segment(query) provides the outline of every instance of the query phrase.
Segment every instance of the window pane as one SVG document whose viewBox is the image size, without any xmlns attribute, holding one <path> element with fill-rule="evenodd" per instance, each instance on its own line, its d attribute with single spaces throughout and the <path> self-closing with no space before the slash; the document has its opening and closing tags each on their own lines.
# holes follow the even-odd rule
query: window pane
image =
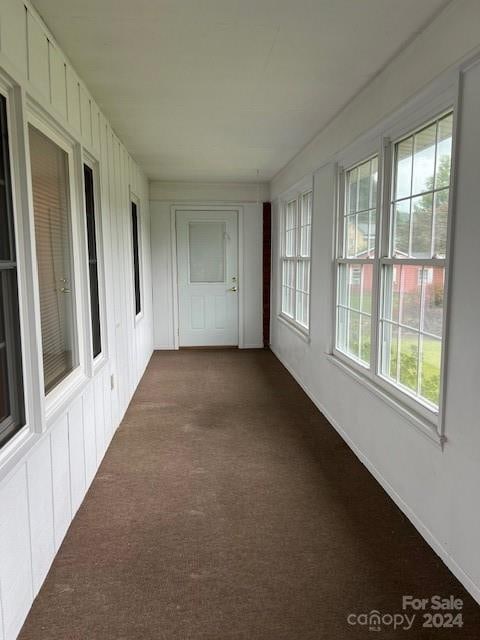
<svg viewBox="0 0 480 640">
<path fill-rule="evenodd" d="M 429 336 L 421 336 L 421 347 L 422 355 L 420 363 L 421 368 L 420 389 L 421 396 L 436 406 L 439 404 L 442 344 L 440 339 L 436 339 Z"/>
<path fill-rule="evenodd" d="M 296 321 L 300 324 L 306 328 L 308 328 L 308 304 L 309 296 L 308 294 L 297 291 L 296 296 Z"/>
<path fill-rule="evenodd" d="M 347 315 L 348 311 L 342 307 L 337 307 L 337 348 L 345 353 L 347 350 Z"/>
<path fill-rule="evenodd" d="M 382 355 L 381 370 L 384 375 L 394 380 L 398 380 L 398 372 L 397 368 L 398 362 L 398 340 L 399 326 L 384 322 L 383 322 L 382 345 Z"/>
<path fill-rule="evenodd" d="M 368 248 L 368 257 L 373 258 L 375 255 L 376 226 L 376 210 L 371 210 L 369 213 L 369 225 Z"/>
<path fill-rule="evenodd" d="M 309 257 L 311 253 L 311 230 L 312 208 L 312 192 L 308 192 L 302 196 L 301 203 L 302 203 L 300 221 L 300 256 Z"/>
<path fill-rule="evenodd" d="M 295 260 L 283 260 L 282 269 L 282 312 L 292 318 L 294 317 L 295 291 Z"/>
<path fill-rule="evenodd" d="M 101 350 L 100 313 L 98 278 L 97 250 L 95 209 L 94 186 L 93 172 L 91 168 L 84 164 L 85 207 L 87 232 L 87 238 L 89 269 L 90 299 L 91 320 L 92 334 L 92 344 L 93 358 L 100 354 Z"/>
<path fill-rule="evenodd" d="M 297 203 L 295 199 L 287 204 L 286 215 L 286 230 L 294 229 L 297 225 L 296 215 L 297 207 Z"/>
<path fill-rule="evenodd" d="M 302 209 L 301 224 L 302 226 L 311 224 L 312 216 L 312 192 L 310 191 L 302 196 Z"/>
<path fill-rule="evenodd" d="M 134 282 L 135 310 L 135 314 L 138 315 L 141 311 L 141 297 L 140 274 L 140 255 L 139 251 L 140 235 L 139 222 L 136 202 L 131 202 L 132 224 L 132 232 L 133 254 Z M 190 269 L 192 264 L 190 254 Z M 212 259 L 216 258 L 212 255 Z"/>
<path fill-rule="evenodd" d="M 357 211 L 363 211 L 369 209 L 370 196 L 371 190 L 371 186 L 370 179 L 371 181 L 370 168 L 370 162 L 366 162 L 358 167 L 358 206 Z"/>
<path fill-rule="evenodd" d="M 366 256 L 368 247 L 369 235 L 369 211 L 357 214 L 356 247 L 355 256 L 363 258 L 368 256 Z"/>
<path fill-rule="evenodd" d="M 419 334 L 407 329 L 400 328 L 399 331 L 399 382 L 409 389 L 415 392 L 417 391 L 418 373 L 418 352 Z"/>
<path fill-rule="evenodd" d="M 350 215 L 345 218 L 345 232 L 346 236 L 345 239 L 347 252 L 346 253 L 346 257 L 354 257 L 356 248 L 356 215 Z"/>
<path fill-rule="evenodd" d="M 411 253 L 412 257 L 421 258 L 428 258 L 432 257 L 432 230 L 433 208 L 433 198 L 432 194 L 427 194 L 412 199 L 412 246 Z"/>
<path fill-rule="evenodd" d="M 77 366 L 76 329 L 74 321 L 73 280 L 68 157 L 61 148 L 34 127 L 30 126 L 29 132 L 33 198 L 39 286 L 45 391 L 49 392 Z"/>
<path fill-rule="evenodd" d="M 340 265 L 339 278 L 339 289 L 338 300 L 341 305 L 370 314 L 372 301 L 372 283 L 373 265 L 368 265 L 362 264 L 358 265 L 352 264 Z"/>
<path fill-rule="evenodd" d="M 395 205 L 394 212 L 394 227 L 393 252 L 395 256 L 409 256 L 410 230 L 410 206 L 411 200 L 402 200 Z"/>
<path fill-rule="evenodd" d="M 420 325 L 420 310 L 421 288 L 422 267 L 414 265 L 396 265 L 385 268 L 385 276 L 383 314 L 384 318 L 397 323 L 403 324 L 410 328 L 419 329 Z"/>
<path fill-rule="evenodd" d="M 338 273 L 337 314 L 337 348 L 352 357 L 368 365 L 370 361 L 371 343 L 371 322 L 373 271 L 373 265 L 367 264 L 340 264 Z"/>
<path fill-rule="evenodd" d="M 7 350 L 5 329 L 4 314 L 5 303 L 3 293 L 3 287 L 4 277 L 0 277 L 0 282 L 0 423 L 10 415 L 10 388 L 8 376 L 7 357 Z"/>
<path fill-rule="evenodd" d="M 211 222 L 191 222 L 189 225 L 189 242 L 190 282 L 195 283 L 225 282 L 225 222 Z"/>
<path fill-rule="evenodd" d="M 360 335 L 360 314 L 354 311 L 348 311 L 348 322 L 347 345 L 347 352 L 357 358 L 359 357 Z"/>
<path fill-rule="evenodd" d="M 378 175 L 378 158 L 376 157 L 371 160 L 371 170 L 370 193 L 370 204 L 369 209 L 376 209 L 377 199 Z"/>
<path fill-rule="evenodd" d="M 370 315 L 372 311 L 372 304 L 373 282 L 373 265 L 368 264 L 364 264 L 362 267 L 362 272 L 361 279 L 362 277 L 361 296 L 361 300 L 360 309 L 362 312 Z"/>
<path fill-rule="evenodd" d="M 346 213 L 353 213 L 358 210 L 357 205 L 357 197 L 358 175 L 358 169 L 356 168 L 348 172 L 347 177 L 347 200 Z"/>
<path fill-rule="evenodd" d="M 410 137 L 402 141 L 396 145 L 396 157 L 395 196 L 395 200 L 407 197 L 411 195 L 412 165 L 413 137 Z"/>
<path fill-rule="evenodd" d="M 423 271 L 422 268 L 414 265 L 401 265 L 400 270 L 399 295 L 400 323 L 411 328 L 419 329 L 420 325 L 420 307 L 422 280 L 421 280 Z"/>
<path fill-rule="evenodd" d="M 360 352 L 359 354 L 360 360 L 366 364 L 369 364 L 370 360 L 371 334 L 371 318 L 367 316 L 363 315 L 360 318 Z"/>
<path fill-rule="evenodd" d="M 300 244 L 300 255 L 303 257 L 310 257 L 311 233 L 311 225 L 301 227 Z"/>
<path fill-rule="evenodd" d="M 452 147 L 453 115 L 448 115 L 438 122 L 437 145 L 436 177 L 435 186 L 438 190 L 443 187 L 449 187 L 450 183 L 451 153 Z"/>
<path fill-rule="evenodd" d="M 436 123 L 415 134 L 414 139 L 413 178 L 412 195 L 419 194 L 434 189 L 434 183 L 435 156 L 436 136 Z"/>
<path fill-rule="evenodd" d="M 296 240 L 296 229 L 286 231 L 285 254 L 286 256 L 291 257 L 295 256 L 296 252 L 296 246 L 295 248 Z"/>
<path fill-rule="evenodd" d="M 8 207 L 9 200 L 7 197 L 6 185 L 3 183 L 2 174 L 0 174 L 0 227 L 1 231 L 0 236 L 0 260 L 10 260 L 10 244 L 9 221 L 9 214 Z"/>
<path fill-rule="evenodd" d="M 423 284 L 422 303 L 423 307 L 422 320 L 422 331 L 436 336 L 440 338 L 442 336 L 443 326 L 444 285 L 445 269 L 441 268 L 425 267 L 423 270 Z"/>
<path fill-rule="evenodd" d="M 308 293 L 310 289 L 310 261 L 300 260 L 297 263 L 297 290 L 304 293 Z"/>
<path fill-rule="evenodd" d="M 444 189 L 435 193 L 434 220 L 434 256 L 438 258 L 446 258 L 448 220 L 449 200 L 449 189 Z"/>
<path fill-rule="evenodd" d="M 297 291 L 296 298 L 296 320 L 305 327 L 308 328 L 309 321 L 308 314 L 308 309 L 310 285 L 310 261 L 302 260 L 297 261 L 297 268 L 296 287 Z"/>
<path fill-rule="evenodd" d="M 346 188 L 347 200 L 344 221 L 344 250 L 342 254 L 346 257 L 373 258 L 375 253 L 376 211 L 376 195 L 378 175 L 378 161 L 376 157 L 346 172 Z"/>
</svg>

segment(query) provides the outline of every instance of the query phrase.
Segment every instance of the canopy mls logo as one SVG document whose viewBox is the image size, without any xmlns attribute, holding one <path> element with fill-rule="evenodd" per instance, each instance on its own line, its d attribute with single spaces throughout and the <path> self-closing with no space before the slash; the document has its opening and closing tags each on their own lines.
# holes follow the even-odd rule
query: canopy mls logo
<svg viewBox="0 0 480 640">
<path fill-rule="evenodd" d="M 405 594 L 402 598 L 402 611 L 393 613 L 388 612 L 384 613 L 374 609 L 368 612 L 347 614 L 347 623 L 351 626 L 357 626 L 366 627 L 369 631 L 378 632 L 388 628 L 395 630 L 410 631 L 413 627 L 434 628 L 463 628 L 463 616 L 461 612 L 463 607 L 463 600 L 454 596 L 444 597 L 437 595 L 428 598 L 420 598 Z"/>
<path fill-rule="evenodd" d="M 379 610 L 373 610 L 367 613 L 362 613 L 358 614 L 352 613 L 348 615 L 347 620 L 348 624 L 352 626 L 360 626 L 367 627 L 369 631 L 381 631 L 386 627 L 391 627 L 395 630 L 401 629 L 407 631 L 411 629 L 416 618 L 416 614 L 393 613 L 395 614 L 386 613 L 382 614 Z"/>
</svg>

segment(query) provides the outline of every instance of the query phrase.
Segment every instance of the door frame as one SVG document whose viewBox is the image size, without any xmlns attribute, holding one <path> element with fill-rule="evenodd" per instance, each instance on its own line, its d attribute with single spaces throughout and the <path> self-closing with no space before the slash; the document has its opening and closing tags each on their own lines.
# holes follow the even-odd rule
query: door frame
<svg viewBox="0 0 480 640">
<path fill-rule="evenodd" d="M 170 226 L 171 232 L 171 251 L 170 260 L 172 296 L 172 319 L 173 339 L 174 349 L 179 350 L 179 305 L 178 282 L 177 255 L 177 212 L 200 211 L 207 211 L 217 212 L 224 211 L 237 213 L 238 225 L 238 342 L 238 349 L 244 348 L 244 305 L 245 301 L 243 284 L 244 280 L 244 209 L 242 205 L 222 204 L 218 202 L 207 204 L 204 202 L 200 204 L 188 203 L 180 203 L 171 205 L 171 222 Z"/>
</svg>

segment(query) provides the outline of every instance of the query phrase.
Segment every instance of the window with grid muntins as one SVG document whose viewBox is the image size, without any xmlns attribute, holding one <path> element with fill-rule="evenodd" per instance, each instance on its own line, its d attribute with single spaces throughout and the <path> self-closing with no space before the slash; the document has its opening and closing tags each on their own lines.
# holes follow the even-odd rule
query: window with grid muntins
<svg viewBox="0 0 480 640">
<path fill-rule="evenodd" d="M 378 174 L 378 157 L 373 157 L 343 172 L 338 224 L 336 316 L 336 349 L 368 370 L 370 375 L 377 376 L 433 412 L 437 412 L 440 404 L 442 357 L 444 338 L 443 323 L 452 155 L 453 115 L 450 111 L 389 145 L 384 165 L 391 162 L 392 170 Z M 378 229 L 379 211 L 377 192 L 380 181 L 389 197 L 385 205 L 382 227 Z"/>
<path fill-rule="evenodd" d="M 300 326 L 304 331 L 308 331 L 309 327 L 311 249 L 312 208 L 312 191 L 310 190 L 287 202 L 284 208 L 281 266 L 281 314 Z"/>
<path fill-rule="evenodd" d="M 451 174 L 453 115 L 450 113 L 394 144 L 392 197 L 390 203 L 390 226 L 388 259 L 382 260 L 382 303 L 380 309 L 380 374 L 420 400 L 436 409 L 440 401 L 446 257 Z"/>
<path fill-rule="evenodd" d="M 337 271 L 337 348 L 364 366 L 370 364 L 371 354 L 372 301 L 373 285 L 373 261 L 375 257 L 377 208 L 378 170 L 378 157 L 375 156 L 345 172 L 344 206 L 340 222 L 340 244 Z"/>
</svg>

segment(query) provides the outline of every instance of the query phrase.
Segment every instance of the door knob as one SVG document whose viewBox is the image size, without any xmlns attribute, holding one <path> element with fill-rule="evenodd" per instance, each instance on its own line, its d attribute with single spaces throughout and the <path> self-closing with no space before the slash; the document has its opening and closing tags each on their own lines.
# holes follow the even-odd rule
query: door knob
<svg viewBox="0 0 480 640">
<path fill-rule="evenodd" d="M 229 291 L 236 292 L 238 290 L 237 287 L 238 286 L 234 286 L 230 288 Z"/>
</svg>

